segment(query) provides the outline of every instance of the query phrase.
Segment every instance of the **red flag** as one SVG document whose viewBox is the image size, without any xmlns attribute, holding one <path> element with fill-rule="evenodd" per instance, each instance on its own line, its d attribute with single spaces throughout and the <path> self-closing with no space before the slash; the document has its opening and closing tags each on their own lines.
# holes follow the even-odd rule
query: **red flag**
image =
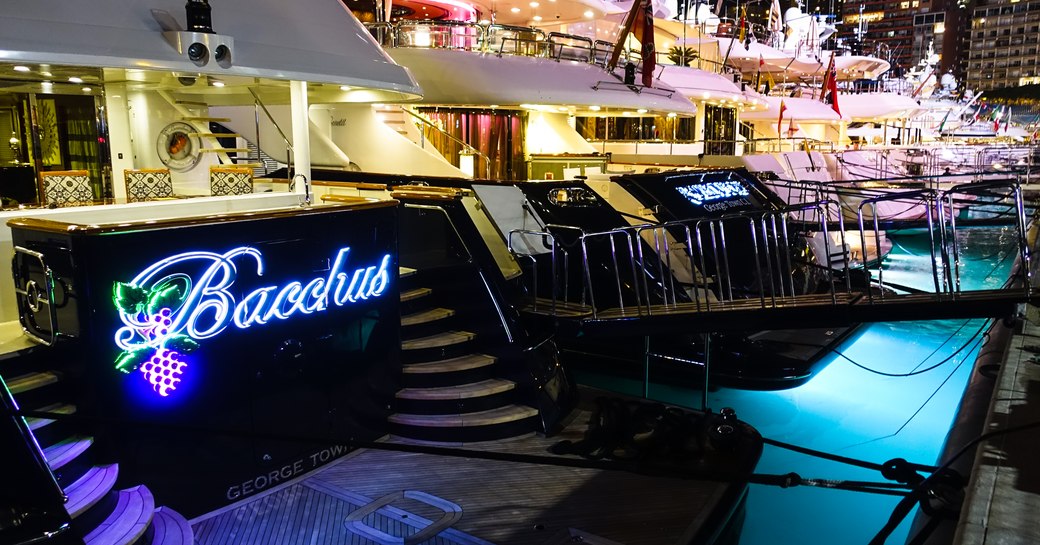
<svg viewBox="0 0 1040 545">
<path fill-rule="evenodd" d="M 760 70 L 765 64 L 763 56 L 760 54 L 759 65 Z"/>
<path fill-rule="evenodd" d="M 784 114 L 787 108 L 783 100 L 781 100 L 779 110 L 778 127 L 777 125 L 778 134 L 780 134 L 782 122 L 784 117 Z"/>
<path fill-rule="evenodd" d="M 834 57 L 832 54 L 826 73 L 823 88 L 821 95 L 821 102 L 829 103 L 834 111 L 841 117 L 841 114 L 838 103 L 837 77 Z"/>
<path fill-rule="evenodd" d="M 632 33 L 641 44 L 642 76 L 642 84 L 646 87 L 652 87 L 653 73 L 656 66 L 656 56 L 654 36 L 653 11 L 651 0 L 635 0 L 642 3 L 642 7 L 636 11 L 635 18 L 632 28 Z"/>
</svg>

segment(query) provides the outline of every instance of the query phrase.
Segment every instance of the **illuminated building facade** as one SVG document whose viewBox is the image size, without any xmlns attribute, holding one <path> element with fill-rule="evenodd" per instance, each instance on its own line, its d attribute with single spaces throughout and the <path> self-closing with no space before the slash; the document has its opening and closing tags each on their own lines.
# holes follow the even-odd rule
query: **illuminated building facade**
<svg viewBox="0 0 1040 545">
<path fill-rule="evenodd" d="M 976 3 L 971 13 L 969 43 L 967 58 L 966 84 L 969 89 L 985 90 L 1016 86 L 1040 82 L 1038 68 L 1038 47 L 1040 27 L 1040 0 L 1017 1 L 1011 0 L 983 0 Z"/>
<path fill-rule="evenodd" d="M 864 53 L 874 55 L 889 61 L 896 73 L 914 66 L 921 56 L 914 53 L 917 49 L 915 42 L 915 19 L 918 14 L 930 13 L 934 0 L 866 0 L 859 3 L 845 2 L 842 11 L 842 22 L 845 29 L 853 36 L 862 29 L 860 40 L 864 45 Z M 923 48 L 928 48 L 925 41 Z"/>
</svg>

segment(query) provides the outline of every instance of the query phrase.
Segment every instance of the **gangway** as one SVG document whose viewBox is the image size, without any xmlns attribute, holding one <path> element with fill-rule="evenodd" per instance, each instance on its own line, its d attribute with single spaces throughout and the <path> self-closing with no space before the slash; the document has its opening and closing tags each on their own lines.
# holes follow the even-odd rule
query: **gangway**
<svg viewBox="0 0 1040 545">
<path fill-rule="evenodd" d="M 859 235 L 867 245 L 866 233 L 873 227 L 876 242 L 881 223 L 875 210 L 889 200 L 917 200 L 928 208 L 925 224 L 931 255 L 932 289 L 908 293 L 885 282 L 883 268 L 873 271 L 865 264 L 852 264 L 846 252 L 839 266 L 809 263 L 793 242 L 808 231 L 822 232 L 826 255 L 840 255 L 848 239 L 838 202 L 826 199 L 773 211 L 744 212 L 714 218 L 639 225 L 589 233 L 572 226 L 548 225 L 539 230 L 513 230 L 508 244 L 521 263 L 528 263 L 528 299 L 521 310 L 530 317 L 551 322 L 559 334 L 627 336 L 840 326 L 867 322 L 1013 316 L 1021 304 L 1036 300 L 1039 293 L 1031 281 L 1031 249 L 1027 235 L 1027 218 L 1019 185 L 1013 180 L 961 184 L 942 192 L 932 189 L 881 195 L 861 201 L 858 211 Z M 1017 260 L 1008 282 L 998 289 L 968 289 L 961 277 L 959 232 L 966 217 L 990 217 L 1008 231 L 1016 246 Z M 753 271 L 732 270 L 734 240 L 741 240 L 740 249 L 753 252 Z M 518 251 L 518 247 L 546 249 L 540 254 Z M 812 289 L 814 278 L 823 289 Z M 832 230 L 837 217 L 838 233 Z"/>
</svg>

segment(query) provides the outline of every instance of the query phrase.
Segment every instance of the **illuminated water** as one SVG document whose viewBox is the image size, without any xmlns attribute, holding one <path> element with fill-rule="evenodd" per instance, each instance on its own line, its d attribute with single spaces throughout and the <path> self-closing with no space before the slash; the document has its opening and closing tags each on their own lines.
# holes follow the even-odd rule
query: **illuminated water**
<svg viewBox="0 0 1040 545">
<path fill-rule="evenodd" d="M 877 323 L 862 329 L 862 333 L 844 344 L 818 375 L 801 387 L 784 391 L 764 392 L 721 389 L 709 394 L 711 408 L 734 407 L 739 417 L 757 428 L 764 437 L 877 463 L 898 457 L 924 464 L 936 463 L 973 366 L 986 320 L 950 320 L 946 321 Z M 899 498 L 838 490 L 803 487 L 785 489 L 760 485 L 751 485 L 741 545 L 866 543 L 882 528 Z M 1014 259 L 1008 244 L 1009 232 L 991 229 L 961 233 L 961 274 L 964 288 L 997 287 L 1004 283 Z M 756 473 L 797 473 L 804 477 L 883 481 L 879 473 L 766 446 Z M 926 237 L 904 235 L 893 238 L 897 245 L 885 263 L 884 280 L 922 289 L 932 288 Z M 653 398 L 689 406 L 699 407 L 700 392 L 656 384 L 650 389 Z M 887 543 L 904 543 L 913 515 L 909 516 Z M 623 386 L 631 392 L 639 392 L 641 384 L 631 383 Z"/>
</svg>

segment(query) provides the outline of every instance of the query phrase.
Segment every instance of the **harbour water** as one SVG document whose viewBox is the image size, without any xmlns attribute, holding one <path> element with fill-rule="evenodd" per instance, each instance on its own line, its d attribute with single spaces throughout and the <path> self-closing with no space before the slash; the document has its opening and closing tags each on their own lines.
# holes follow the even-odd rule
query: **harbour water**
<svg viewBox="0 0 1040 545">
<path fill-rule="evenodd" d="M 722 388 L 709 392 L 710 408 L 734 407 L 739 417 L 756 427 L 765 438 L 880 464 L 895 457 L 922 464 L 936 464 L 990 322 L 984 319 L 919 322 L 889 322 L 867 325 L 827 357 L 826 365 L 815 378 L 795 389 L 762 392 Z M 837 489 L 751 485 L 741 545 L 868 543 L 884 525 L 900 498 Z M 994 287 L 1004 284 L 1014 260 L 1013 246 L 1006 243 L 1014 233 L 1004 229 L 961 231 L 961 275 L 965 288 Z M 805 478 L 885 482 L 878 472 L 818 458 L 767 445 L 756 471 L 761 474 L 797 473 Z M 883 264 L 885 281 L 929 290 L 933 284 L 926 236 L 908 234 L 894 237 L 895 249 Z M 650 388 L 651 398 L 697 408 L 702 394 L 698 390 L 654 382 Z M 886 543 L 905 543 L 914 514 L 910 515 Z M 635 395 L 641 392 L 642 383 L 612 383 Z"/>
</svg>

